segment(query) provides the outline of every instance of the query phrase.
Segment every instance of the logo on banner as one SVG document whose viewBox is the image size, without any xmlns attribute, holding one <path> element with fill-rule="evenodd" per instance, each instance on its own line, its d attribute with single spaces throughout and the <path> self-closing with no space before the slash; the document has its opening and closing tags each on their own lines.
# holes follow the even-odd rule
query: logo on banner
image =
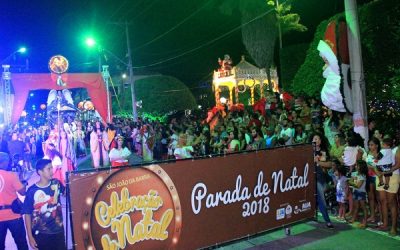
<svg viewBox="0 0 400 250">
<path fill-rule="evenodd" d="M 293 210 L 291 205 L 288 205 L 285 210 L 286 216 L 288 218 L 290 218 Z"/>
<path fill-rule="evenodd" d="M 279 220 L 284 219 L 285 217 L 285 212 L 286 214 L 285 210 L 287 209 L 283 208 L 280 208 L 276 210 L 276 219 Z"/>
<path fill-rule="evenodd" d="M 179 239 L 181 224 L 181 209 L 179 197 L 175 187 L 168 175 L 159 165 L 151 165 L 146 168 L 134 169 L 121 169 L 112 174 L 107 174 L 99 175 L 97 182 L 99 186 L 93 198 L 89 197 L 94 202 L 87 201 L 88 206 L 90 202 L 92 216 L 85 217 L 82 226 L 85 234 L 87 232 L 90 239 L 84 249 L 123 249 L 133 247 L 155 249 L 165 249 L 174 248 Z M 90 222 L 85 220 L 90 217 Z"/>
<path fill-rule="evenodd" d="M 302 206 L 300 207 L 296 205 L 294 209 L 294 214 L 298 214 L 302 212 L 305 212 L 311 209 L 311 202 L 307 201 L 309 202 L 304 202 L 300 205 Z"/>
<path fill-rule="evenodd" d="M 302 211 L 306 211 L 311 209 L 311 202 L 306 202 L 302 204 Z"/>
</svg>

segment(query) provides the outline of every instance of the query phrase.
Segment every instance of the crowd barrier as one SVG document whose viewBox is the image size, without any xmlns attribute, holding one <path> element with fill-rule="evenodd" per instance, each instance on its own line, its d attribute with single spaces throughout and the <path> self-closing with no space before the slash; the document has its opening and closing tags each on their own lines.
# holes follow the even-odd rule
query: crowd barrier
<svg viewBox="0 0 400 250">
<path fill-rule="evenodd" d="M 75 249 L 115 249 L 194 249 L 217 245 L 229 241 L 249 236 L 272 229 L 289 225 L 315 216 L 315 173 L 313 165 L 313 154 L 311 145 L 296 146 L 251 152 L 208 158 L 184 160 L 170 163 L 153 164 L 142 166 L 84 172 L 74 172 L 69 175 L 68 195 L 69 199 L 68 206 L 71 212 L 73 239 Z"/>
</svg>

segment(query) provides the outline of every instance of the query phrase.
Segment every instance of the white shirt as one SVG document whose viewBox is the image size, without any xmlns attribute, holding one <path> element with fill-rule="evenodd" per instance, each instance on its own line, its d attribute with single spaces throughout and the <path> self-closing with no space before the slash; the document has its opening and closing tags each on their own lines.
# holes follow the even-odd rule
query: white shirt
<svg viewBox="0 0 400 250">
<path fill-rule="evenodd" d="M 396 154 L 398 150 L 399 146 L 398 146 L 392 149 L 392 157 L 393 155 L 392 164 L 394 165 L 396 164 L 395 160 L 396 158 Z M 400 169 L 398 169 L 394 171 L 393 174 L 395 174 L 400 175 Z"/>
<path fill-rule="evenodd" d="M 294 129 L 289 127 L 286 129 L 282 129 L 280 133 L 280 138 L 284 138 L 282 137 L 287 136 L 288 138 L 288 139 L 285 143 L 285 145 L 292 145 L 293 141 L 294 133 Z"/>
<path fill-rule="evenodd" d="M 386 165 L 393 164 L 394 156 L 393 158 L 392 150 L 390 149 L 381 149 L 380 152 L 383 156 L 378 162 L 377 165 Z"/>
<path fill-rule="evenodd" d="M 185 159 L 190 158 L 192 157 L 191 152 L 193 152 L 194 151 L 192 146 L 186 146 L 179 148 L 175 148 L 174 153 L 175 158 L 178 159 Z"/>
<path fill-rule="evenodd" d="M 124 147 L 123 149 L 119 150 L 116 148 L 111 149 L 110 154 L 109 152 L 109 157 L 111 161 L 126 161 L 129 157 L 131 154 L 131 153 L 128 148 Z"/>
</svg>

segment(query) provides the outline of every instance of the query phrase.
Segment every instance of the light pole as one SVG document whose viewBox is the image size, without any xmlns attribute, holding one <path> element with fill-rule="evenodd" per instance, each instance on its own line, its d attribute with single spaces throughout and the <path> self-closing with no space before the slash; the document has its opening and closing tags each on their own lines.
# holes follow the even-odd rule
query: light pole
<svg viewBox="0 0 400 250">
<path fill-rule="evenodd" d="M 10 54 L 4 59 L 0 62 L 0 64 L 7 63 L 8 60 L 16 54 L 18 53 L 22 54 L 26 53 L 27 49 L 26 47 L 20 47 L 19 49 L 15 51 Z"/>
<path fill-rule="evenodd" d="M 107 65 L 103 65 L 102 68 L 103 68 L 102 75 L 104 80 L 105 80 L 107 92 L 107 123 L 110 123 L 111 121 L 110 103 L 109 85 L 109 81 L 110 75 L 108 70 L 109 66 Z"/>
<path fill-rule="evenodd" d="M 6 64 L 9 59 L 13 56 L 18 53 L 24 54 L 27 50 L 25 47 L 22 47 L 17 50 L 13 52 L 0 62 L 0 65 L 2 65 L 3 71 L 1 76 L 0 87 L 0 105 L 2 108 L 1 112 L 0 112 L 3 117 L 2 120 L 3 121 L 5 125 L 7 125 L 11 124 L 11 118 L 12 114 L 13 102 L 11 86 L 11 78 L 10 65 Z"/>
<path fill-rule="evenodd" d="M 111 51 L 106 49 L 103 47 L 99 45 L 97 46 L 99 54 L 99 72 L 101 72 L 101 57 L 102 53 L 106 53 L 110 55 L 125 66 L 126 66 L 129 72 L 129 82 L 131 87 L 132 109 L 132 113 L 134 121 L 137 121 L 138 114 L 137 116 L 136 98 L 134 85 L 133 74 L 133 67 L 131 53 L 130 43 L 128 29 L 128 25 L 126 22 L 126 27 L 127 49 L 128 63 L 127 63 L 117 56 Z M 95 47 L 96 43 L 95 39 L 91 38 L 86 38 L 85 42 L 88 47 Z"/>
</svg>

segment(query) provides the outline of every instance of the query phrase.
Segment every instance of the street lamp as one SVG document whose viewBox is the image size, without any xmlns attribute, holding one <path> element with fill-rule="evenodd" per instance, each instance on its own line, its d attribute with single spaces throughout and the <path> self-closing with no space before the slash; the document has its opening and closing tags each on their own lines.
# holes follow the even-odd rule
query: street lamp
<svg viewBox="0 0 400 250">
<path fill-rule="evenodd" d="M 0 63 L 1 64 L 5 63 L 12 57 L 16 54 L 18 53 L 22 54 L 26 53 L 27 49 L 26 47 L 20 47 L 20 48 L 13 52 L 9 55 L 3 60 Z"/>
</svg>

